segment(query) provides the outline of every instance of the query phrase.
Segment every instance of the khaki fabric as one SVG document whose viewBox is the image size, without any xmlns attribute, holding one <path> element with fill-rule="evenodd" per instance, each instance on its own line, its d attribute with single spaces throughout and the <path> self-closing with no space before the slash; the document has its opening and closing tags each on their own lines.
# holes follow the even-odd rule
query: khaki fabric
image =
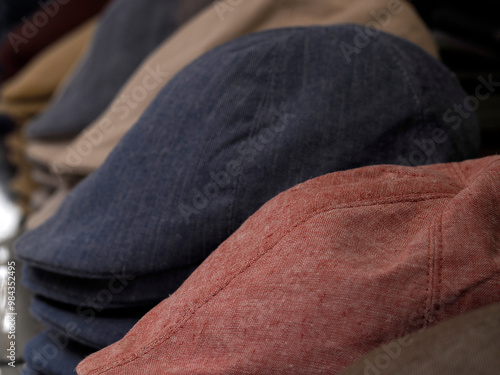
<svg viewBox="0 0 500 375">
<path fill-rule="evenodd" d="M 91 38 L 97 23 L 97 19 L 92 19 L 79 27 L 43 52 L 22 69 L 19 73 L 4 84 L 0 93 L 0 112 L 7 114 L 12 118 L 19 122 L 27 121 L 41 112 L 50 101 L 52 96 L 58 88 L 72 72 L 90 44 Z"/>
<path fill-rule="evenodd" d="M 53 215 L 61 203 L 74 185 L 72 181 L 81 179 L 81 176 L 71 175 L 66 175 L 64 179 L 61 175 L 52 172 L 50 168 L 52 159 L 65 150 L 69 144 L 69 140 L 59 140 L 50 143 L 50 146 L 37 142 L 28 141 L 24 143 L 24 137 L 21 137 L 21 131 L 17 131 L 15 135 L 10 137 L 16 139 L 18 143 L 23 141 L 22 146 L 16 147 L 17 151 L 15 154 L 16 160 L 21 159 L 28 159 L 22 164 L 14 163 L 19 166 L 17 179 L 21 176 L 23 177 L 13 186 L 13 190 L 17 192 L 21 204 L 28 215 L 25 224 L 25 230 L 33 229 L 42 223 Z M 31 158 L 32 154 L 37 155 L 37 158 Z"/>
<path fill-rule="evenodd" d="M 89 173 L 99 167 L 125 133 L 131 128 L 167 81 L 185 66 L 204 53 L 217 46 L 247 33 L 282 27 L 352 23 L 363 25 L 381 25 L 373 14 L 390 12 L 391 4 L 400 4 L 397 14 L 390 13 L 391 17 L 381 29 L 414 42 L 434 56 L 438 56 L 437 47 L 431 35 L 413 7 L 405 1 L 381 0 L 254 0 L 244 1 L 233 7 L 216 8 L 222 4 L 217 2 L 205 10 L 182 28 L 155 51 L 134 74 L 102 116 L 93 123 L 70 144 L 70 151 L 66 150 L 53 160 L 53 164 L 70 173 Z M 151 74 L 158 68 L 169 75 L 160 82 L 154 82 L 158 77 Z M 142 89 L 147 92 L 147 97 L 141 100 L 134 100 L 134 93 Z M 86 153 L 90 141 L 91 153 Z M 45 143 L 49 148 L 51 143 Z"/>
<path fill-rule="evenodd" d="M 48 164 L 57 175 L 88 175 L 101 165 L 126 132 L 133 126 L 161 89 L 176 73 L 201 55 L 218 46 L 245 34 L 276 28 L 349 23 L 359 24 L 361 33 L 368 26 L 376 27 L 384 31 L 406 39 L 418 45 L 432 55 L 438 58 L 437 46 L 432 36 L 412 5 L 405 1 L 391 0 L 244 0 L 231 6 L 223 2 L 216 2 L 195 17 L 161 45 L 147 58 L 125 85 L 105 112 L 84 131 L 70 143 L 31 140 L 28 149 L 28 155 L 33 160 Z M 356 48 L 354 39 L 351 47 Z"/>
<path fill-rule="evenodd" d="M 35 228 L 42 224 L 55 213 L 62 202 L 66 197 L 69 192 L 68 188 L 64 187 L 61 187 L 54 193 L 44 202 L 43 209 L 36 211 L 27 218 L 25 225 L 25 230 L 30 230 Z"/>
<path fill-rule="evenodd" d="M 18 201 L 24 212 L 29 213 L 33 206 L 31 195 L 44 185 L 44 181 L 38 181 L 32 177 L 34 166 L 25 158 L 27 143 L 23 133 L 24 124 L 42 111 L 49 103 L 54 93 L 61 87 L 77 66 L 90 44 L 92 35 L 97 25 L 97 18 L 88 21 L 48 48 L 28 64 L 15 76 L 3 85 L 0 94 L 0 112 L 8 115 L 19 125 L 17 130 L 8 136 L 6 141 L 9 152 L 9 159 L 17 168 L 17 172 L 12 182 L 12 188 L 18 197 Z"/>
<path fill-rule="evenodd" d="M 53 161 L 57 159 L 59 155 L 65 152 L 70 145 L 72 141 L 71 139 L 64 139 L 62 140 L 47 141 L 33 140 L 29 140 L 26 146 L 26 153 L 29 159 L 30 159 L 35 163 L 44 165 L 48 167 L 52 165 Z"/>
<path fill-rule="evenodd" d="M 7 136 L 5 140 L 8 160 L 17 167 L 16 174 L 10 183 L 12 191 L 16 193 L 17 199 L 17 203 L 25 214 L 29 214 L 31 211 L 30 199 L 33 192 L 41 187 L 31 178 L 31 164 L 25 156 L 26 141 L 22 129 L 17 129 Z"/>
<path fill-rule="evenodd" d="M 454 318 L 441 323 L 433 327 L 421 330 L 386 344 L 364 356 L 342 371 L 339 375 L 423 375 L 469 375 L 473 374 L 490 375 L 498 375 L 500 368 L 500 304 L 497 303 Z"/>
</svg>

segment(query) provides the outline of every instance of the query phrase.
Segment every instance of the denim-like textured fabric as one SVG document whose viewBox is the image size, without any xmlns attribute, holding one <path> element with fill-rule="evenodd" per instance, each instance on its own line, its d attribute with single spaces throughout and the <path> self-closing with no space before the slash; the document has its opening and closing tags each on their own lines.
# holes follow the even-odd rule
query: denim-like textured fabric
<svg viewBox="0 0 500 375">
<path fill-rule="evenodd" d="M 118 270 L 113 278 L 107 279 L 90 279 L 64 275 L 29 266 L 24 267 L 22 283 L 35 293 L 48 298 L 69 304 L 87 306 L 100 305 L 107 309 L 112 309 L 156 304 L 175 291 L 189 276 L 197 268 L 198 264 L 183 268 L 170 270 L 162 272 L 130 277 L 123 274 L 123 270 Z"/>
<path fill-rule="evenodd" d="M 59 140 L 28 140 L 26 151 L 30 158 L 46 166 L 58 177 L 59 181 L 71 181 L 74 175 L 88 175 L 101 166 L 107 157 L 118 143 L 137 121 L 168 81 L 187 65 L 210 50 L 241 36 L 254 32 L 286 27 L 312 26 L 351 23 L 363 26 L 373 20 L 373 14 L 383 13 L 389 0 L 253 0 L 240 2 L 235 11 L 222 14 L 217 11 L 223 8 L 220 2 L 201 11 L 162 44 L 142 62 L 105 111 L 91 124 L 75 138 L 64 143 Z M 391 21 L 381 24 L 381 30 L 412 42 L 434 56 L 438 56 L 436 44 L 430 32 L 410 4 L 402 0 L 400 6 L 400 10 L 393 14 Z M 53 215 L 69 191 L 63 188 L 54 193 L 55 198 L 42 205 L 26 222 L 27 229 L 34 228 Z M 163 72 L 168 72 L 161 84 L 151 78 L 151 67 L 156 67 Z M 149 83 L 145 97 L 143 92 L 145 82 Z M 92 138 L 92 149 L 88 150 L 88 142 Z M 132 102 L 126 103 L 123 98 L 132 98 Z M 103 131 L 103 125 L 112 131 Z M 78 150 L 84 150 L 84 156 L 80 154 Z"/>
<path fill-rule="evenodd" d="M 116 310 L 102 310 L 102 306 L 87 307 L 67 305 L 39 297 L 35 297 L 30 307 L 30 312 L 40 321 L 52 329 L 59 332 L 84 345 L 98 350 L 110 345 L 122 338 L 154 305 L 148 305 L 137 308 L 131 308 Z M 78 333 L 70 336 L 66 330 L 69 325 L 75 325 L 78 329 Z"/>
<path fill-rule="evenodd" d="M 64 147 L 61 152 L 53 151 L 53 142 L 36 142 L 40 146 L 28 153 L 36 160 L 41 160 L 52 168 L 57 174 L 71 178 L 70 174 L 79 174 L 88 175 L 102 165 L 112 150 L 137 121 L 164 85 L 150 85 L 146 96 L 134 96 L 151 76 L 151 67 L 159 66 L 161 70 L 170 73 L 165 79 L 165 83 L 189 63 L 214 48 L 241 36 L 254 32 L 286 27 L 311 26 L 351 23 L 363 26 L 373 21 L 373 14 L 384 13 L 389 0 L 254 0 L 239 2 L 236 10 L 232 11 L 219 2 L 207 8 L 156 49 L 141 65 L 122 88 L 113 101 L 103 113 L 68 145 L 70 150 L 78 150 L 86 145 L 91 138 L 96 139 L 92 145 L 92 150 L 83 155 L 75 154 Z M 437 46 L 430 32 L 411 5 L 406 0 L 400 2 L 400 11 L 392 15 L 390 22 L 381 23 L 382 31 L 401 37 L 419 46 L 434 56 L 438 57 Z M 131 96 L 136 99 L 127 105 L 123 99 Z M 113 128 L 112 132 L 102 131 L 103 124 Z M 48 152 L 54 156 L 48 159 Z M 222 10 L 222 14 L 216 10 Z"/>
<path fill-rule="evenodd" d="M 360 375 L 364 374 L 397 375 L 469 375 L 473 374 L 490 375 L 498 375 L 500 370 L 500 304 L 495 304 L 446 321 L 426 330 L 417 332 L 384 345 L 361 358 L 338 375 Z"/>
<path fill-rule="evenodd" d="M 378 165 L 324 175 L 293 187 L 265 204 L 207 259 L 174 294 L 153 309 L 120 341 L 85 359 L 76 369 L 79 375 L 206 374 L 251 374 L 324 375 L 336 374 L 366 353 L 386 343 L 459 315 L 500 301 L 500 155 L 487 158 L 418 167 Z M 376 375 L 371 370 L 362 375 Z"/>
<path fill-rule="evenodd" d="M 27 343 L 25 349 L 24 358 L 29 368 L 22 372 L 22 375 L 32 374 L 32 372 L 50 375 L 67 375 L 75 373 L 75 369 L 79 362 L 94 350 L 68 339 L 68 336 L 54 330 L 46 330 Z"/>
<path fill-rule="evenodd" d="M 31 265 L 70 276 L 110 279 L 116 269 L 133 276 L 156 273 L 197 264 L 203 260 L 265 202 L 286 189 L 310 178 L 330 172 L 378 163 L 423 164 L 460 160 L 473 156 L 478 149 L 478 129 L 474 115 L 455 123 L 446 118 L 446 111 L 466 97 L 454 76 L 439 62 L 409 42 L 381 32 L 348 62 L 340 46 L 342 42 L 355 40 L 359 26 L 343 25 L 339 26 L 272 30 L 240 38 L 208 53 L 190 65 L 173 78 L 101 167 L 73 190 L 54 217 L 38 228 L 22 236 L 15 246 L 19 257 Z M 431 139 L 440 133 L 439 141 Z M 411 157 L 420 153 L 422 158 Z"/>
<path fill-rule="evenodd" d="M 107 106 L 128 78 L 147 55 L 193 14 L 211 1 L 197 2 L 199 8 L 193 8 L 188 12 L 184 11 L 185 6 L 181 7 L 183 0 L 115 0 L 104 14 L 94 37 L 92 45 L 84 60 L 71 79 L 42 115 L 29 124 L 27 131 L 29 137 L 62 136 L 77 133 L 94 120 Z"/>
</svg>

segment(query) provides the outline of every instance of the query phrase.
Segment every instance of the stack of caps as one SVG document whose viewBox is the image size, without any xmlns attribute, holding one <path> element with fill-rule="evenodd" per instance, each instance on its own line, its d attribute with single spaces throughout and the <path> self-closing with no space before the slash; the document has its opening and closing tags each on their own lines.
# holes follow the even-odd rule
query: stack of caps
<svg viewBox="0 0 500 375">
<path fill-rule="evenodd" d="M 27 350 L 26 357 L 30 370 L 54 374 L 68 373 L 84 356 L 121 338 L 146 311 L 173 293 L 209 255 L 265 203 L 280 193 L 306 180 L 332 172 L 376 164 L 428 164 L 466 159 L 474 156 L 478 148 L 478 130 L 474 116 L 450 124 L 446 114 L 453 105 L 466 97 L 454 77 L 439 61 L 414 44 L 383 32 L 376 33 L 359 53 L 347 55 L 342 44 L 353 43 L 359 33 L 359 25 L 338 26 L 287 28 L 261 32 L 239 38 L 207 53 L 179 72 L 168 82 L 100 168 L 78 185 L 66 198 L 55 215 L 41 226 L 21 237 L 16 244 L 17 255 L 26 263 L 24 283 L 37 294 L 32 312 L 51 327 Z M 289 225 L 293 224 L 292 217 L 279 211 L 300 203 L 301 197 L 266 211 L 266 215 Z M 246 261 L 245 248 L 252 237 L 243 230 L 236 238 L 246 238 L 245 246 L 234 246 L 229 259 Z M 49 359 L 39 349 L 55 346 L 53 336 L 61 344 Z M 239 265 L 220 263 L 220 272 L 237 272 Z M 380 189 L 389 196 L 396 191 L 389 182 Z M 263 235 L 273 228 L 264 222 L 257 233 Z M 370 190 L 358 191 L 359 199 L 368 199 Z M 449 197 L 459 191 L 451 186 L 446 192 Z M 218 272 L 207 272 L 215 278 Z M 205 278 L 197 279 L 202 286 Z"/>
</svg>

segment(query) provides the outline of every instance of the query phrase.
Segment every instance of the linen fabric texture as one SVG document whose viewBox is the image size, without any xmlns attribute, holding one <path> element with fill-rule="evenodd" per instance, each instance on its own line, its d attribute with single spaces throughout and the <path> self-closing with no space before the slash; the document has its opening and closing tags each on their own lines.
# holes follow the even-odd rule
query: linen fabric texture
<svg viewBox="0 0 500 375">
<path fill-rule="evenodd" d="M 47 139 L 28 139 L 27 150 L 28 157 L 37 163 L 46 165 L 61 182 L 61 187 L 56 194 L 60 196 L 69 192 L 65 182 L 76 176 L 87 175 L 98 168 L 127 131 L 133 126 L 161 89 L 176 73 L 204 53 L 224 43 L 243 35 L 262 30 L 296 26 L 327 25 L 346 23 L 360 24 L 356 38 L 363 38 L 364 44 L 373 30 L 365 28 L 365 25 L 375 25 L 384 31 L 404 38 L 418 45 L 431 54 L 437 57 L 437 47 L 430 33 L 411 5 L 403 1 L 394 10 L 386 0 L 367 1 L 363 0 L 306 0 L 257 0 L 240 2 L 237 7 L 230 7 L 219 2 L 207 7 L 165 41 L 142 63 L 101 116 L 79 133 L 74 140 L 70 137 L 63 140 Z M 53 199 L 36 212 L 36 218 L 27 222 L 29 230 L 39 225 L 54 213 Z M 345 41 L 346 45 L 355 48 L 355 41 Z M 381 24 L 377 19 L 385 19 Z M 197 4 L 182 2 L 193 6 Z"/>
<path fill-rule="evenodd" d="M 380 163 L 398 163 L 411 152 L 415 140 L 425 139 L 437 128 L 442 129 L 449 140 L 436 146 L 436 150 L 425 162 L 460 160 L 473 154 L 477 148 L 477 124 L 472 118 L 455 131 L 443 121 L 443 113 L 454 102 L 465 97 L 452 75 L 436 60 L 408 42 L 382 33 L 353 64 L 347 63 L 337 45 L 355 35 L 354 26 L 340 26 L 275 30 L 247 36 L 205 55 L 173 79 L 101 169 L 77 186 L 54 217 L 45 224 L 21 237 L 16 244 L 17 254 L 30 266 L 73 277 L 110 280 L 116 272 L 127 276 L 146 277 L 187 268 L 197 265 L 265 202 L 282 191 L 309 178 L 333 171 Z M 197 197 L 217 189 L 221 191 L 211 199 Z M 396 101 L 401 104 L 381 113 L 378 109 Z M 161 299 L 173 291 L 167 288 L 155 297 Z M 138 303 L 143 295 L 128 297 Z M 393 56 L 394 49 L 406 53 Z M 314 45 L 315 49 L 305 50 L 305 45 Z M 236 99 L 239 105 L 227 106 Z M 300 81 L 290 77 L 302 76 Z M 161 193 L 166 185 L 169 190 Z"/>
<path fill-rule="evenodd" d="M 412 332 L 500 300 L 500 156 L 462 162 L 416 167 L 379 165 L 330 174 L 307 181 L 281 194 L 266 204 L 246 222 L 205 261 L 176 292 L 151 311 L 120 341 L 86 358 L 77 368 L 78 375 L 116 374 L 127 375 L 150 373 L 175 374 L 239 374 L 252 373 L 335 374 L 369 351 Z"/>
<path fill-rule="evenodd" d="M 292 28 L 266 31 L 240 38 L 206 54 L 174 77 L 100 170 L 81 182 L 70 194 L 54 217 L 18 240 L 15 249 L 26 265 L 23 282 L 36 293 L 51 300 L 38 308 L 38 317 L 58 316 L 59 323 L 51 320 L 51 328 L 60 328 L 65 321 L 82 321 L 88 317 L 80 312 L 86 307 L 98 307 L 91 323 L 83 323 L 77 341 L 100 348 L 108 343 L 109 335 L 94 328 L 105 324 L 118 335 L 124 335 L 133 324 L 129 316 L 123 321 L 123 309 L 155 305 L 175 291 L 210 253 L 225 240 L 265 202 L 294 185 L 323 174 L 370 164 L 411 162 L 408 154 L 418 150 L 418 144 L 440 128 L 448 139 L 435 144 L 434 152 L 424 162 L 460 160 L 474 154 L 477 149 L 477 124 L 472 116 L 455 130 L 442 117 L 453 103 L 466 97 L 454 77 L 439 61 L 408 41 L 382 33 L 352 63 L 348 62 L 338 46 L 356 35 L 356 25 Z M 57 302 L 74 306 L 56 316 Z"/>
<path fill-rule="evenodd" d="M 461 160 L 473 156 L 478 148 L 478 130 L 474 115 L 458 124 L 448 123 L 444 116 L 449 107 L 465 97 L 454 76 L 438 61 L 407 41 L 381 32 L 350 64 L 338 46 L 343 40 L 351 40 L 356 34 L 355 25 L 283 29 L 252 34 L 209 52 L 173 78 L 99 170 L 80 183 L 65 200 L 55 216 L 41 226 L 20 237 L 16 246 L 18 256 L 28 264 L 65 275 L 89 278 L 110 278 L 117 269 L 125 269 L 125 275 L 139 276 L 198 264 L 265 202 L 280 192 L 312 177 L 334 171 L 381 163 L 410 164 L 416 160 L 423 164 Z M 418 160 L 410 158 L 434 133 L 441 136 L 434 141 L 434 151 Z"/>
<path fill-rule="evenodd" d="M 437 46 L 431 34 L 410 3 L 402 0 L 397 10 L 389 11 L 389 2 L 385 0 L 249 0 L 239 2 L 238 7 L 217 9 L 217 3 L 205 9 L 155 50 L 143 63 L 118 93 L 113 101 L 97 119 L 89 124 L 81 124 L 80 132 L 73 141 L 60 149 L 50 140 L 31 140 L 36 145 L 33 149 L 28 144 L 28 152 L 33 159 L 42 161 L 53 167 L 54 171 L 61 176 L 74 174 L 87 175 L 99 167 L 125 134 L 135 124 L 163 87 L 175 74 L 194 60 L 210 50 L 243 35 L 264 30 L 287 27 L 352 23 L 360 25 L 355 38 L 362 38 L 363 44 L 371 39 L 366 30 L 366 25 L 374 25 L 384 31 L 408 40 L 416 44 L 434 56 L 438 57 Z M 390 22 L 378 22 L 376 17 L 389 13 Z M 356 48 L 355 39 L 343 41 L 352 48 Z M 163 73 L 163 77 L 158 76 L 155 71 Z M 91 142 L 90 151 L 79 151 L 89 149 L 88 142 Z M 52 155 L 58 152 L 48 160 L 46 155 Z M 146 94 L 143 89 L 147 87 Z"/>
</svg>

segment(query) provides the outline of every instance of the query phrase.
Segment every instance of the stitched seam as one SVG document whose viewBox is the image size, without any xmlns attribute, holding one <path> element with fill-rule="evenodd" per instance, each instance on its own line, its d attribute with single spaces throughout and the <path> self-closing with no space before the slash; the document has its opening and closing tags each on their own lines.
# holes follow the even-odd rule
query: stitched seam
<svg viewBox="0 0 500 375">
<path fill-rule="evenodd" d="M 496 159 L 494 160 L 493 160 L 484 167 L 485 172 L 482 173 L 486 173 L 491 172 L 500 173 L 497 171 L 491 171 L 490 169 L 494 168 L 493 167 L 493 165 L 497 164 L 500 165 L 500 159 Z"/>
<path fill-rule="evenodd" d="M 500 160 L 495 160 L 493 161 L 483 168 L 482 172 L 476 173 L 475 179 L 474 177 L 471 182 L 475 181 L 478 178 L 484 176 L 496 175 L 500 175 L 500 170 L 494 170 L 492 169 L 494 164 L 498 164 L 500 167 Z"/>
<path fill-rule="evenodd" d="M 451 165 L 452 169 L 456 171 L 456 173 L 465 186 L 466 185 L 469 183 L 469 179 L 468 178 L 463 172 L 459 166 L 458 163 L 452 163 Z"/>
<path fill-rule="evenodd" d="M 500 175 L 500 171 L 495 170 L 491 169 L 496 165 L 500 165 L 500 160 L 493 160 L 484 167 L 480 172 L 476 173 L 475 178 L 469 178 L 465 175 L 460 167 L 460 163 L 450 163 L 448 168 L 451 172 L 455 172 L 454 175 L 465 185 L 469 185 L 474 181 L 481 176 Z"/>
<path fill-rule="evenodd" d="M 427 314 L 428 306 L 430 302 L 431 280 L 432 266 L 431 259 L 432 259 L 431 255 L 432 229 L 431 225 L 428 230 L 428 238 L 427 261 L 427 281 L 425 293 L 425 297 L 423 305 L 423 315 L 422 328 L 426 328 Z"/>
<path fill-rule="evenodd" d="M 266 97 L 260 101 L 257 109 L 259 116 L 257 120 L 257 126 L 250 129 L 249 133 L 249 137 L 246 141 L 251 138 L 256 137 L 263 128 L 260 126 L 264 122 L 261 118 L 262 107 L 266 105 L 267 98 L 272 98 L 276 89 L 276 78 L 277 74 L 276 69 L 277 53 L 276 49 L 272 49 L 271 54 L 272 54 L 271 61 L 271 68 L 263 75 L 272 77 L 270 78 L 271 84 L 269 85 L 270 89 L 266 93 Z M 225 221 L 228 223 L 228 229 L 227 233 L 229 237 L 230 235 L 229 228 L 231 228 L 232 224 L 235 220 L 237 203 L 235 199 L 233 199 L 231 204 L 230 213 Z M 242 181 L 244 173 L 242 173 L 237 176 L 237 182 L 233 188 L 233 196 L 238 196 L 238 192 L 241 191 L 242 185 Z"/>
<path fill-rule="evenodd" d="M 440 220 L 436 219 L 431 226 L 431 233 L 432 249 L 429 253 L 429 261 L 432 265 L 432 269 L 430 277 L 430 289 L 428 305 L 426 311 L 427 317 L 425 321 L 425 327 L 431 325 L 431 320 L 433 315 L 434 307 L 434 302 L 439 296 L 439 292 L 440 264 L 439 266 L 440 252 L 438 238 L 440 231 L 439 226 Z M 442 213 L 441 215 L 441 221 L 442 219 Z"/>
<path fill-rule="evenodd" d="M 305 218 L 289 228 L 280 238 L 276 239 L 272 245 L 252 259 L 245 265 L 234 275 L 221 286 L 211 293 L 190 312 L 187 312 L 168 332 L 152 341 L 146 346 L 144 346 L 142 351 L 138 353 L 134 353 L 128 357 L 122 357 L 108 365 L 102 366 L 90 371 L 88 374 L 91 375 L 99 373 L 103 373 L 112 369 L 124 366 L 128 363 L 140 358 L 147 354 L 156 347 L 172 337 L 193 317 L 198 310 L 208 303 L 230 284 L 234 280 L 245 272 L 260 259 L 275 248 L 281 241 L 285 237 L 296 228 L 304 224 L 313 218 L 321 214 L 336 210 L 370 206 L 381 204 L 377 201 L 370 203 L 358 201 L 364 203 L 347 205 L 344 207 L 327 207 L 315 211 Z M 419 195 L 412 194 L 407 196 L 402 196 L 384 204 L 392 204 L 403 203 L 411 201 L 421 202 L 429 200 L 448 198 L 454 197 L 454 195 L 446 194 L 429 194 L 427 197 Z M 162 331 L 166 326 L 161 327 Z"/>
<path fill-rule="evenodd" d="M 416 106 L 418 111 L 418 117 L 422 125 L 426 120 L 422 103 L 419 98 L 419 96 L 415 87 L 419 86 L 415 84 L 415 80 L 411 78 L 407 71 L 401 62 L 401 60 L 407 60 L 408 56 L 401 51 L 397 44 L 392 41 L 386 42 L 387 41 L 381 37 L 380 41 L 388 47 L 388 51 L 393 60 L 397 65 L 400 69 L 408 84 L 409 89 L 412 93 L 412 99 Z M 419 130 L 420 138 L 421 140 L 425 135 L 421 126 L 416 128 Z M 399 60 L 396 56 L 396 51 L 399 56 Z"/>
<path fill-rule="evenodd" d="M 444 250 L 443 239 L 443 225 L 444 209 L 441 213 L 440 218 L 438 225 L 438 230 L 436 235 L 436 239 L 438 242 L 438 250 L 439 254 L 438 265 L 438 270 L 437 268 L 438 275 L 437 288 L 436 292 L 438 303 L 442 296 L 442 283 L 443 265 L 444 253 L 443 255 Z"/>
<path fill-rule="evenodd" d="M 437 267 L 437 259 L 436 255 L 437 251 L 437 237 L 436 239 L 437 226 L 435 221 L 433 221 L 432 228 L 432 243 L 431 260 L 433 264 L 432 272 L 431 285 L 430 296 L 431 294 L 431 300 L 429 301 L 428 312 L 428 319 L 425 325 L 430 326 L 433 312 L 433 305 L 436 298 L 436 289 Z"/>
<path fill-rule="evenodd" d="M 433 221 L 430 232 L 431 238 L 431 246 L 429 254 L 429 261 L 432 265 L 430 274 L 429 297 L 428 304 L 426 307 L 426 312 L 425 327 L 429 327 L 432 313 L 432 308 L 433 302 L 435 298 L 435 290 L 436 268 L 436 226 L 434 221 Z"/>
<path fill-rule="evenodd" d="M 445 164 L 445 167 L 446 171 L 451 175 L 449 176 L 453 178 L 461 184 L 463 185 L 464 183 L 464 179 L 462 175 L 455 169 L 453 165 L 455 163 L 448 163 L 450 164 Z"/>
<path fill-rule="evenodd" d="M 111 277 L 114 277 L 114 274 L 104 274 L 100 273 L 98 274 L 88 271 L 66 267 L 55 267 L 47 263 L 36 260 L 20 255 L 17 257 L 22 260 L 43 270 L 54 273 L 59 273 L 66 276 L 75 277 L 90 277 L 96 280 L 107 280 Z M 122 275 L 124 276 L 143 276 L 144 274 L 137 275 L 135 274 L 127 274 Z M 436 193 L 426 193 L 418 196 L 424 197 L 430 194 L 438 194 Z M 424 178 L 426 177 L 418 174 L 411 177 L 420 178 L 418 177 Z M 355 204 L 364 200 L 356 200 L 349 203 Z M 402 180 L 408 176 L 402 175 L 398 177 Z M 444 194 L 450 194 L 449 196 L 451 197 L 457 194 L 458 192 L 453 195 L 450 193 L 441 193 Z M 175 269 L 185 268 L 183 267 L 177 267 Z M 342 204 L 338 206 L 342 208 Z M 27 235 L 30 236 L 29 232 Z M 412 195 L 417 195 L 416 193 Z"/>
</svg>

